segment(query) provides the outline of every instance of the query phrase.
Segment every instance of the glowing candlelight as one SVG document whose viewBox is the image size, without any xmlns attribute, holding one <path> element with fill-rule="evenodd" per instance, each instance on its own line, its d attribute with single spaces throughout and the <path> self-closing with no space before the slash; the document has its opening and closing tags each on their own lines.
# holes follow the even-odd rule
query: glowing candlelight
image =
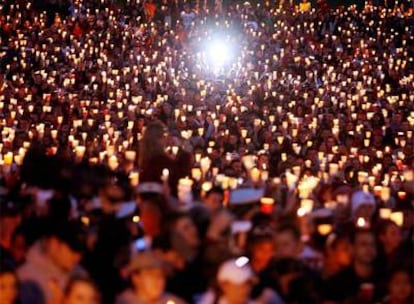
<svg viewBox="0 0 414 304">
<path fill-rule="evenodd" d="M 330 224 L 321 224 L 317 226 L 318 233 L 323 236 L 325 236 L 331 233 L 333 229 L 332 225 Z"/>
<path fill-rule="evenodd" d="M 380 208 L 379 211 L 380 218 L 384 219 L 388 219 L 392 216 L 391 215 L 392 212 L 390 208 Z"/>
<path fill-rule="evenodd" d="M 360 216 L 357 220 L 356 225 L 357 227 L 362 228 L 369 228 L 370 224 L 369 223 L 365 218 L 361 217 Z"/>
<path fill-rule="evenodd" d="M 261 210 L 264 213 L 271 214 L 273 211 L 274 204 L 275 202 L 273 198 L 267 197 L 263 197 L 260 199 L 261 207 L 260 206 Z"/>
<path fill-rule="evenodd" d="M 13 152 L 7 152 L 4 156 L 4 165 L 8 166 L 12 165 L 13 161 Z"/>
<path fill-rule="evenodd" d="M 260 179 L 260 174 L 261 174 L 259 169 L 257 168 L 252 168 L 250 172 L 251 179 L 253 183 L 258 183 Z"/>
<path fill-rule="evenodd" d="M 204 176 L 207 173 L 211 165 L 211 161 L 209 157 L 204 157 L 200 159 L 200 164 L 201 170 Z"/>
<path fill-rule="evenodd" d="M 192 178 L 197 181 L 201 181 L 200 180 L 202 176 L 202 172 L 200 168 L 192 168 L 191 173 L 192 171 Z"/>
<path fill-rule="evenodd" d="M 82 159 L 84 156 L 86 149 L 86 147 L 84 146 L 77 146 L 75 149 L 76 158 L 78 159 Z"/>
<path fill-rule="evenodd" d="M 129 177 L 129 179 L 131 186 L 135 187 L 138 186 L 139 182 L 139 173 L 137 172 L 130 172 Z"/>
<path fill-rule="evenodd" d="M 125 159 L 129 161 L 134 162 L 136 159 L 136 151 L 131 150 L 127 150 L 126 152 L 125 150 Z"/>
<path fill-rule="evenodd" d="M 397 212 L 392 212 L 390 216 L 390 220 L 391 220 L 397 224 L 398 226 L 402 227 L 404 223 L 404 216 L 403 212 L 399 211 L 395 211 Z"/>
</svg>

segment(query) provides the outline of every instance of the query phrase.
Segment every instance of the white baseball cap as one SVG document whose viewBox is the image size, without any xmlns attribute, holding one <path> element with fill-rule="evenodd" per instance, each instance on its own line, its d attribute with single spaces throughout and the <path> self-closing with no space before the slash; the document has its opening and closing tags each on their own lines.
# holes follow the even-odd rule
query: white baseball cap
<svg viewBox="0 0 414 304">
<path fill-rule="evenodd" d="M 245 257 L 240 257 L 238 258 L 229 260 L 223 263 L 219 268 L 217 275 L 217 281 L 222 282 L 229 282 L 235 284 L 242 284 L 248 281 L 253 281 L 255 278 L 253 271 L 249 264 L 249 259 Z"/>
</svg>

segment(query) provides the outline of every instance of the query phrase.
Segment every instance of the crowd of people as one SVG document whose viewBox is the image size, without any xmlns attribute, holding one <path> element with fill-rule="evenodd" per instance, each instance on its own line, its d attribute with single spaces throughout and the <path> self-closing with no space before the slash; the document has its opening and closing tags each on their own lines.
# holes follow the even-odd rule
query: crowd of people
<svg viewBox="0 0 414 304">
<path fill-rule="evenodd" d="M 312 6 L 308 1 L 271 1 L 65 0 L 44 2 L 15 0 L 0 3 L 0 304 L 44 304 L 267 303 L 376 303 L 413 304 L 414 150 L 414 21 L 412 1 L 387 1 L 379 6 L 367 2 L 361 10 L 354 6 L 331 8 L 323 0 Z"/>
</svg>

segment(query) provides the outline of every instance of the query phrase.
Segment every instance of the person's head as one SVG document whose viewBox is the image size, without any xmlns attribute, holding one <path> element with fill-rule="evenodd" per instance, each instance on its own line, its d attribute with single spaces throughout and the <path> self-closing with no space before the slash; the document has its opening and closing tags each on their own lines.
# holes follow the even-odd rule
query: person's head
<svg viewBox="0 0 414 304">
<path fill-rule="evenodd" d="M 369 265 L 373 262 L 376 257 L 377 253 L 375 238 L 374 234 L 371 230 L 365 229 L 357 229 L 354 233 L 352 237 L 352 243 L 354 263 L 365 265 Z"/>
<path fill-rule="evenodd" d="M 165 289 L 166 279 L 165 274 L 161 260 L 156 257 L 152 252 L 142 252 L 133 257 L 128 267 L 129 272 L 132 285 L 135 292 L 138 296 L 146 302 L 156 302 L 162 295 Z"/>
<path fill-rule="evenodd" d="M 214 211 L 222 207 L 223 197 L 223 190 L 219 187 L 214 187 L 209 191 L 207 192 L 204 198 L 204 203 L 207 208 L 211 211 Z"/>
<path fill-rule="evenodd" d="M 69 221 L 71 222 L 62 222 L 53 227 L 49 235 L 45 237 L 44 243 L 45 245 L 46 253 L 55 264 L 63 270 L 69 272 L 79 263 L 82 257 L 82 253 L 85 247 L 85 234 L 79 222 Z"/>
<path fill-rule="evenodd" d="M 198 234 L 197 228 L 192 219 L 188 213 L 175 213 L 170 216 L 169 221 L 172 232 L 180 236 L 185 242 L 189 246 L 194 248 L 199 246 L 200 242 Z"/>
<path fill-rule="evenodd" d="M 155 156 L 163 155 L 167 137 L 167 130 L 165 126 L 161 121 L 155 121 L 149 124 L 148 124 L 146 128 L 142 139 L 140 145 L 140 165 L 142 166 L 151 158 Z"/>
<path fill-rule="evenodd" d="M 413 276 L 409 268 L 404 268 L 400 267 L 402 268 L 397 268 L 392 270 L 389 276 L 387 288 L 388 288 L 388 294 L 390 299 L 390 303 L 411 303 L 414 288 Z"/>
<path fill-rule="evenodd" d="M 153 237 L 158 235 L 161 233 L 163 222 L 165 215 L 165 208 L 166 204 L 165 200 L 162 196 L 157 195 L 151 196 L 142 197 L 139 203 L 140 217 L 143 230 L 146 235 Z"/>
<path fill-rule="evenodd" d="M 237 259 L 232 259 L 225 262 L 220 265 L 217 275 L 217 281 L 220 289 L 223 295 L 226 299 L 228 303 L 237 304 L 242 304 L 247 303 L 251 292 L 254 281 L 254 275 L 246 257 L 241 257 Z"/>
<path fill-rule="evenodd" d="M 93 281 L 87 278 L 83 278 L 79 277 L 80 278 L 73 278 L 68 282 L 66 287 L 64 291 L 63 304 L 96 304 L 100 303 L 100 299 L 98 290 Z"/>
<path fill-rule="evenodd" d="M 251 260 L 251 265 L 255 271 L 259 271 L 265 268 L 270 262 L 272 258 L 275 254 L 275 237 L 271 229 L 267 227 L 255 227 L 252 231 L 248 237 L 248 254 Z"/>
<path fill-rule="evenodd" d="M 12 269 L 5 267 L 6 268 L 2 268 L 4 267 L 0 268 L 0 304 L 11 304 L 15 303 L 18 297 L 18 279 L 16 274 Z"/>
<path fill-rule="evenodd" d="M 385 253 L 391 253 L 399 247 L 402 241 L 402 232 L 400 227 L 394 222 L 390 220 L 386 220 L 381 223 L 379 228 L 378 235 L 379 240 L 382 247 Z"/>
<path fill-rule="evenodd" d="M 325 254 L 328 259 L 334 259 L 337 264 L 342 267 L 345 267 L 350 265 L 352 261 L 352 247 L 350 241 L 348 237 L 344 235 L 338 235 L 333 233 L 328 236 L 326 241 Z"/>
<path fill-rule="evenodd" d="M 361 190 L 354 193 L 353 194 L 351 198 L 351 204 L 353 220 L 354 219 L 360 218 L 371 219 L 372 216 L 375 210 L 376 205 L 374 196 L 370 193 Z"/>
<path fill-rule="evenodd" d="M 303 249 L 303 245 L 301 241 L 301 233 L 298 227 L 293 224 L 287 223 L 285 224 L 281 224 L 276 230 L 276 256 L 279 258 L 297 258 Z"/>
</svg>

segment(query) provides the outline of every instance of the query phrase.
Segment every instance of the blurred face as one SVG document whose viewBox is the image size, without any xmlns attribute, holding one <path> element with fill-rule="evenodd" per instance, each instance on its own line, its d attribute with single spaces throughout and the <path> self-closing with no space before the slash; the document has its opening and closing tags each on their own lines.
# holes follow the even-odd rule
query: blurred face
<svg viewBox="0 0 414 304">
<path fill-rule="evenodd" d="M 72 288 L 67 296 L 65 297 L 64 304 L 95 304 L 99 303 L 98 298 L 98 296 L 94 287 L 90 284 L 86 282 L 76 282 L 72 287 Z"/>
<path fill-rule="evenodd" d="M 17 298 L 18 292 L 18 287 L 17 280 L 15 275 L 11 273 L 5 273 L 0 275 L 0 304 L 10 304 L 14 303 L 15 299 Z"/>
<path fill-rule="evenodd" d="M 148 301 L 155 301 L 159 299 L 163 293 L 165 288 L 165 275 L 162 269 L 146 269 L 133 276 L 132 280 L 135 288 L 140 296 Z"/>
<path fill-rule="evenodd" d="M 237 161 L 235 162 L 233 162 L 232 166 L 233 170 L 235 170 L 237 172 L 241 172 L 242 170 L 242 166 L 241 162 Z"/>
<path fill-rule="evenodd" d="M 276 256 L 280 258 L 287 258 L 285 257 L 295 258 L 299 255 L 302 249 L 302 247 L 300 241 L 296 240 L 293 235 L 294 234 L 289 231 L 282 231 L 284 232 L 277 233 L 276 236 Z"/>
<path fill-rule="evenodd" d="M 209 210 L 214 211 L 220 208 L 222 203 L 223 197 L 221 194 L 217 193 L 211 193 L 205 200 L 205 204 Z"/>
<path fill-rule="evenodd" d="M 267 266 L 274 255 L 275 251 L 275 246 L 273 242 L 269 241 L 265 241 L 260 243 L 259 243 L 254 246 L 252 252 L 252 267 L 253 267 L 255 271 L 259 271 L 266 267 Z"/>
<path fill-rule="evenodd" d="M 196 227 L 190 217 L 183 217 L 177 221 L 175 226 L 176 232 L 180 234 L 190 246 L 197 246 L 199 245 L 199 241 L 198 234 Z"/>
<path fill-rule="evenodd" d="M 385 232 L 381 235 L 380 236 L 380 240 L 386 252 L 391 252 L 398 248 L 401 243 L 402 239 L 401 230 L 397 225 L 391 224 L 385 229 Z"/>
<path fill-rule="evenodd" d="M 332 250 L 332 254 L 335 258 L 339 265 L 343 266 L 345 267 L 350 265 L 352 260 L 352 248 L 350 243 L 344 240 L 340 242 L 339 242 L 336 247 Z"/>
<path fill-rule="evenodd" d="M 368 264 L 372 263 L 375 258 L 377 253 L 374 235 L 370 233 L 359 233 L 356 237 L 355 242 L 353 248 L 354 256 L 354 260 L 359 263 Z"/>
<path fill-rule="evenodd" d="M 408 303 L 413 291 L 413 287 L 412 283 L 408 274 L 404 272 L 397 272 L 392 278 L 389 284 L 389 291 L 390 299 L 393 301 L 402 301 L 400 302 L 407 301 L 407 304 Z"/>
<path fill-rule="evenodd" d="M 250 282 L 243 283 L 241 284 L 237 284 L 229 282 L 221 282 L 220 285 L 223 295 L 226 299 L 228 303 L 237 304 L 244 304 L 248 302 L 249 296 L 251 292 L 252 287 Z"/>
<path fill-rule="evenodd" d="M 161 216 L 160 211 L 154 206 L 151 205 L 147 203 L 143 202 L 140 207 L 141 214 L 140 215 L 142 226 L 144 231 L 146 235 L 151 236 L 155 236 L 159 234 L 160 230 L 161 222 L 160 224 Z"/>
<path fill-rule="evenodd" d="M 71 271 L 80 261 L 82 256 L 81 253 L 77 252 L 73 250 L 65 243 L 61 241 L 56 239 L 52 239 L 51 242 L 50 254 L 55 263 L 61 268 L 66 271 Z"/>
</svg>

